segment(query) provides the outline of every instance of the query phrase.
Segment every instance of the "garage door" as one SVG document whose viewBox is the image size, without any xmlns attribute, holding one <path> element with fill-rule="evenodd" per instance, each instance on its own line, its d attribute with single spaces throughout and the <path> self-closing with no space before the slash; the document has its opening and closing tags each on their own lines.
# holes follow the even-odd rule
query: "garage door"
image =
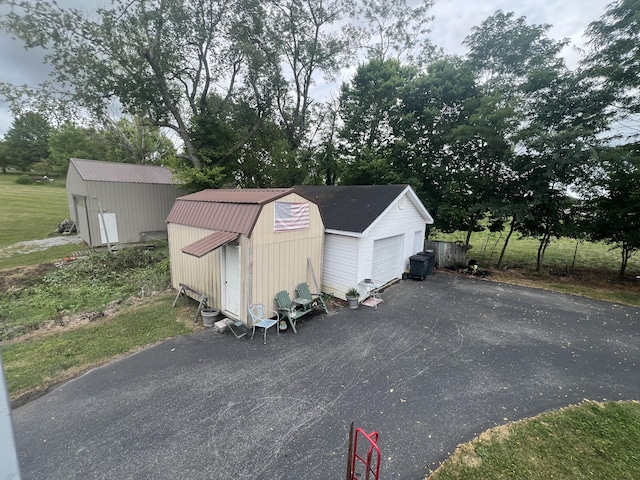
<svg viewBox="0 0 640 480">
<path fill-rule="evenodd" d="M 385 283 L 398 277 L 401 261 L 402 243 L 403 235 L 374 240 L 373 255 L 372 278 L 380 282 Z"/>
</svg>

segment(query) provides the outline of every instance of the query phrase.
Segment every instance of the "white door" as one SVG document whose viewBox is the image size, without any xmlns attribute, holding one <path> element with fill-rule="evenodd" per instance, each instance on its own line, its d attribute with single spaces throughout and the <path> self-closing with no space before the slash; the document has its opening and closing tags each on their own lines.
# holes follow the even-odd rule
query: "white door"
<svg viewBox="0 0 640 480">
<path fill-rule="evenodd" d="M 101 244 L 111 243 L 109 244 L 118 243 L 118 232 L 116 218 L 116 213 L 98 213 L 98 220 L 100 227 Z"/>
<path fill-rule="evenodd" d="M 372 277 L 375 281 L 383 284 L 401 276 L 401 261 L 402 243 L 403 235 L 390 237 L 374 241 L 373 254 Z"/>
<path fill-rule="evenodd" d="M 227 312 L 233 315 L 239 316 L 240 312 L 240 245 L 228 244 L 224 246 L 224 276 L 223 280 L 224 290 L 224 297 L 225 303 L 223 309 Z"/>
</svg>

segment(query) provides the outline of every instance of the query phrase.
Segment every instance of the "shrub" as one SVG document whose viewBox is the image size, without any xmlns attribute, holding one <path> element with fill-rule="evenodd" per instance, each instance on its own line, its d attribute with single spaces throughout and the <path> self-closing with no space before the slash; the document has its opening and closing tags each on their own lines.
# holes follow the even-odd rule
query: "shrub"
<svg viewBox="0 0 640 480">
<path fill-rule="evenodd" d="M 27 174 L 26 174 L 18 176 L 15 180 L 15 183 L 23 185 L 28 185 L 32 183 L 30 176 Z"/>
</svg>

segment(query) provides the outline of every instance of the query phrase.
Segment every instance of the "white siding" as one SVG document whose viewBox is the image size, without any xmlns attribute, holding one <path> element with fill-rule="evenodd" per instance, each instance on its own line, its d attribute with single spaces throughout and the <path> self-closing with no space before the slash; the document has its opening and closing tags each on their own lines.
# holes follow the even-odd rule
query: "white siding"
<svg viewBox="0 0 640 480">
<path fill-rule="evenodd" d="M 402 236 L 401 245 L 402 253 L 398 263 L 395 278 L 401 278 L 403 272 L 408 269 L 409 257 L 422 249 L 415 250 L 417 244 L 416 239 L 417 234 L 424 239 L 425 227 L 425 219 L 409 199 L 405 197 L 404 202 L 395 202 L 363 237 L 354 237 L 332 233 L 326 233 L 325 238 L 322 291 L 340 298 L 344 299 L 346 291 L 351 287 L 359 287 L 359 283 L 363 282 L 365 278 L 372 278 L 374 257 L 373 253 L 375 240 L 393 237 Z"/>
<path fill-rule="evenodd" d="M 358 238 L 329 233 L 325 235 L 324 253 L 323 258 L 322 291 L 328 294 L 332 294 L 339 298 L 345 299 L 345 294 L 348 289 L 352 287 L 357 287 L 358 279 L 357 275 L 358 267 Z"/>
<path fill-rule="evenodd" d="M 403 273 L 409 265 L 409 257 L 422 249 L 415 251 L 415 236 L 418 231 L 423 239 L 426 226 L 424 219 L 416 207 L 406 198 L 404 202 L 400 201 L 392 206 L 369 233 L 371 241 L 371 256 L 368 263 L 371 267 L 373 264 L 373 241 L 382 238 L 393 237 L 399 234 L 404 235 L 402 258 L 396 273 L 396 278 L 401 278 Z M 371 276 L 371 269 L 367 272 L 360 272 L 369 274 L 363 277 Z M 398 208 L 400 204 L 404 208 Z M 364 261 L 363 266 L 368 265 Z"/>
</svg>

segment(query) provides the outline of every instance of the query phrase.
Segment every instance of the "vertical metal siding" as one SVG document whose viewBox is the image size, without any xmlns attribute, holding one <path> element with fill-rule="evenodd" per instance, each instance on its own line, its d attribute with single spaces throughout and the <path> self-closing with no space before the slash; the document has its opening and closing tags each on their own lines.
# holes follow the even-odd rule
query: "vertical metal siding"
<svg viewBox="0 0 640 480">
<path fill-rule="evenodd" d="M 171 185 L 132 184 L 113 182 L 86 182 L 90 193 L 88 200 L 89 218 L 92 238 L 95 245 L 100 245 L 100 232 L 98 218 L 98 202 L 105 212 L 116 213 L 119 239 L 120 243 L 136 243 L 144 240 L 141 234 L 147 232 L 166 231 L 166 218 L 179 192 Z"/>
<path fill-rule="evenodd" d="M 291 194 L 277 200 L 285 202 L 309 202 L 310 225 L 308 230 L 274 233 L 274 202 L 264 205 L 251 236 L 251 270 L 250 275 L 252 282 L 247 304 L 261 303 L 271 308 L 275 307 L 275 295 L 278 291 L 287 290 L 291 296 L 295 295 L 295 288 L 299 282 L 307 282 L 311 290 L 315 291 L 312 275 L 308 267 L 308 258 L 310 258 L 318 285 L 322 285 L 322 260 L 324 240 L 324 228 L 318 206 L 295 194 Z"/>
<path fill-rule="evenodd" d="M 185 284 L 208 297 L 210 307 L 221 309 L 221 249 L 216 250 L 200 258 L 185 254 L 180 249 L 210 234 L 211 230 L 175 224 L 168 224 L 168 231 L 171 278 L 172 287 L 178 291 L 180 282 Z"/>
</svg>

